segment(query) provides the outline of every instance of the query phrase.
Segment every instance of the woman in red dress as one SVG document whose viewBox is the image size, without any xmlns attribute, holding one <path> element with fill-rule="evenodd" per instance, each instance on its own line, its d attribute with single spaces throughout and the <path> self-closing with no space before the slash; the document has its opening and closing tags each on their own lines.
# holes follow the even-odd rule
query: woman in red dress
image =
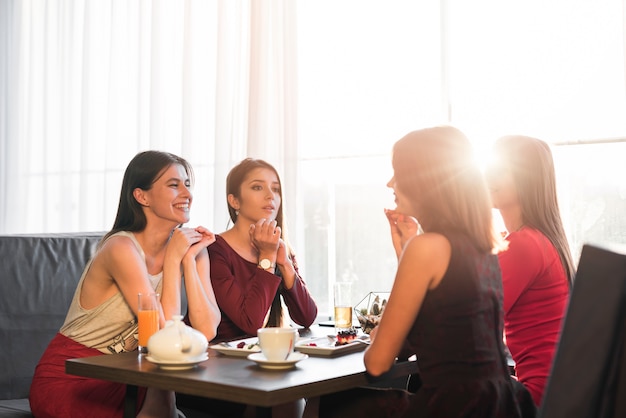
<svg viewBox="0 0 626 418">
<path fill-rule="evenodd" d="M 573 263 L 561 218 L 557 198 L 555 174 L 551 150 L 547 144 L 539 139 L 523 136 L 505 136 L 494 144 L 494 158 L 487 175 L 493 206 L 499 210 L 505 225 L 508 249 L 499 253 L 499 260 L 502 272 L 504 295 L 504 311 L 506 343 L 515 362 L 516 377 L 530 390 L 536 405 L 540 406 L 555 352 L 574 274 Z"/>
</svg>

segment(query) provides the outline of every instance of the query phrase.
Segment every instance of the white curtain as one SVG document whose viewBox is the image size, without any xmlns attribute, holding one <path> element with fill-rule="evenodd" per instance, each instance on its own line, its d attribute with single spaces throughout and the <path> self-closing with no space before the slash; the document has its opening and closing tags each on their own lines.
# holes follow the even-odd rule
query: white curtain
<svg viewBox="0 0 626 418">
<path fill-rule="evenodd" d="M 178 154 L 190 160 L 197 175 L 191 224 L 202 224 L 220 233 L 226 226 L 225 177 L 231 166 L 246 156 L 268 159 L 285 175 L 295 175 L 295 56 L 293 40 L 294 2 L 267 0 L 188 0 L 175 2 L 164 0 L 48 0 L 0 0 L 0 233 L 63 232 L 109 229 L 114 219 L 123 171 L 130 158 L 143 149 L 160 149 Z"/>
</svg>

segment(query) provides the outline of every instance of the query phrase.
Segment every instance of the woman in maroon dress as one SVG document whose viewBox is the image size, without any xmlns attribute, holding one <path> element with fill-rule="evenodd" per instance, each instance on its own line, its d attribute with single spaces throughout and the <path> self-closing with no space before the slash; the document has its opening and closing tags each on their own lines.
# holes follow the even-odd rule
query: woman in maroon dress
<svg viewBox="0 0 626 418">
<path fill-rule="evenodd" d="M 262 160 L 247 158 L 232 168 L 227 178 L 227 193 L 228 207 L 233 226 L 225 232 L 216 235 L 216 242 L 208 248 L 211 261 L 211 277 L 217 300 L 222 312 L 222 319 L 218 328 L 217 339 L 230 339 L 241 336 L 256 336 L 257 329 L 266 326 L 289 326 L 282 314 L 282 303 L 287 306 L 289 317 L 297 324 L 307 328 L 316 320 L 317 306 L 300 275 L 294 253 L 286 242 L 283 220 L 282 192 L 280 179 L 274 167 Z"/>
<path fill-rule="evenodd" d="M 230 170 L 226 183 L 228 208 L 233 227 L 216 236 L 216 242 L 208 247 L 211 263 L 211 280 L 221 312 L 221 321 L 218 327 L 216 340 L 230 340 L 242 337 L 256 336 L 258 329 L 267 326 L 289 326 L 287 316 L 298 325 L 308 327 L 316 320 L 317 306 L 299 272 L 295 256 L 286 239 L 283 218 L 282 191 L 281 181 L 275 168 L 263 160 L 246 158 Z M 215 401 L 188 396 L 178 395 L 179 405 L 210 411 L 216 415 L 237 416 L 242 415 L 244 406 L 230 403 L 219 404 Z M 300 407 L 294 403 L 274 408 L 274 416 L 290 416 Z M 287 308 L 287 312 L 283 312 L 283 305 Z"/>
</svg>

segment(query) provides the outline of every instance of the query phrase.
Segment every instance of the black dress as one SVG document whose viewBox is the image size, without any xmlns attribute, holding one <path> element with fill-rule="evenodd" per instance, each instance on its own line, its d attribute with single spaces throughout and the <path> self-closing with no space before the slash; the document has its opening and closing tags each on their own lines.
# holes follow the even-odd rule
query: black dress
<svg viewBox="0 0 626 418">
<path fill-rule="evenodd" d="M 480 254 L 463 234 L 449 233 L 447 237 L 451 245 L 451 257 L 447 271 L 438 287 L 427 293 L 419 313 L 409 333 L 403 355 L 417 354 L 421 382 L 421 386 L 412 398 L 404 417 L 521 417 L 519 398 L 528 399 L 523 393 L 524 388 L 510 377 L 502 338 L 503 332 L 502 283 L 497 256 Z"/>
<path fill-rule="evenodd" d="M 437 288 L 427 292 L 419 313 L 411 329 L 399 358 L 404 359 L 416 354 L 418 360 L 420 385 L 413 395 L 406 390 L 359 388 L 320 397 L 319 418 L 351 417 L 403 418 L 533 418 L 537 413 L 529 393 L 522 384 L 511 378 L 507 364 L 503 340 L 503 300 L 501 275 L 497 256 L 481 254 L 472 245 L 468 237 L 458 233 L 444 233 L 451 245 L 451 257 L 447 271 Z"/>
</svg>

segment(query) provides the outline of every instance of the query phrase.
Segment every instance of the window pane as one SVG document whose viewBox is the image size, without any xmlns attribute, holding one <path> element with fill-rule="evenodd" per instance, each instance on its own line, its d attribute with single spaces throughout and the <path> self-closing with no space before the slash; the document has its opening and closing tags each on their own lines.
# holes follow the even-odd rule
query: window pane
<svg viewBox="0 0 626 418">
<path fill-rule="evenodd" d="M 447 27 L 450 36 L 449 51 L 452 122 L 463 129 L 476 141 L 484 141 L 503 134 L 519 133 L 538 137 L 548 141 L 560 142 L 580 139 L 626 137 L 626 99 L 624 63 L 624 16 L 622 0 L 608 0 L 601 3 L 588 0 L 575 0 L 507 2 L 491 0 L 481 0 L 469 2 L 450 2 Z"/>
<path fill-rule="evenodd" d="M 583 243 L 606 244 L 613 243 L 626 244 L 626 183 L 626 167 L 623 162 L 626 151 L 626 142 L 583 145 L 559 146 L 554 148 L 555 163 L 558 174 L 557 183 L 565 226 L 575 262 L 578 262 Z"/>
<path fill-rule="evenodd" d="M 305 240 L 299 244 L 299 257 L 306 267 L 305 279 L 318 304 L 320 315 L 329 315 L 332 310 L 331 283 L 336 280 L 353 281 L 352 298 L 355 304 L 371 291 L 385 291 L 391 288 L 397 264 L 397 260 L 391 244 L 389 229 L 383 208 L 394 207 L 392 191 L 386 187 L 386 182 L 390 177 L 390 159 L 386 157 L 364 158 L 311 161 L 306 161 L 301 164 L 302 187 L 304 191 L 297 222 Z"/>
<path fill-rule="evenodd" d="M 391 175 L 390 149 L 393 143 L 408 132 L 420 127 L 441 123 L 443 111 L 440 58 L 440 19 L 438 2 L 418 2 L 411 0 L 385 2 L 363 1 L 332 1 L 298 2 L 298 86 L 299 208 L 296 226 L 300 232 L 297 247 L 307 282 L 319 306 L 320 314 L 330 315 L 332 309 L 331 283 L 339 278 L 355 281 L 352 290 L 355 304 L 371 291 L 382 291 L 391 289 L 397 263 L 383 209 L 394 206 L 391 191 L 385 186 Z"/>
<path fill-rule="evenodd" d="M 357 281 L 355 302 L 370 290 L 384 290 L 391 286 L 396 263 L 382 209 L 393 205 L 385 185 L 391 170 L 388 156 L 392 143 L 410 130 L 449 121 L 464 130 L 481 153 L 499 136 L 516 133 L 535 136 L 553 144 L 596 138 L 626 137 L 626 105 L 624 61 L 623 3 L 619 0 L 600 3 L 585 0 L 545 2 L 534 0 L 522 3 L 482 0 L 475 2 L 444 2 L 441 11 L 439 2 L 392 1 L 384 4 L 367 1 L 298 2 L 299 185 L 298 245 L 309 285 L 320 304 L 320 312 L 329 312 L 329 282 L 345 276 Z M 623 170 L 613 156 L 625 154 L 621 144 L 599 144 L 592 146 L 558 146 L 555 151 L 562 211 L 576 262 L 583 241 L 624 242 L 624 229 L 619 214 L 624 212 Z"/>
<path fill-rule="evenodd" d="M 387 2 L 369 1 L 322 1 L 298 2 L 298 71 L 299 153 L 302 159 L 388 153 L 390 145 L 400 136 L 416 127 L 441 122 L 441 83 L 439 39 L 439 10 L 436 2 L 417 2 L 409 0 Z"/>
</svg>

